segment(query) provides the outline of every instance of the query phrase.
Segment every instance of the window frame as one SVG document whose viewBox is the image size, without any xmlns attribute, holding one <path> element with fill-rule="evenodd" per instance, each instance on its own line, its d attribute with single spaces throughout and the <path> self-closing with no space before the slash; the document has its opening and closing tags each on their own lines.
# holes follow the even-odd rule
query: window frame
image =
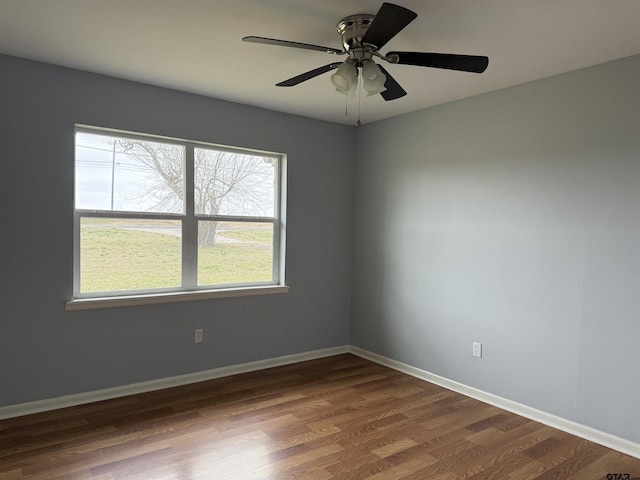
<svg viewBox="0 0 640 480">
<path fill-rule="evenodd" d="M 184 301 L 233 296 L 258 295 L 289 292 L 284 280 L 285 246 L 286 180 L 286 154 L 197 141 L 76 124 L 74 131 L 73 258 L 73 298 L 66 303 L 66 310 Z M 185 150 L 184 181 L 184 213 L 166 213 L 81 209 L 76 206 L 76 133 L 100 134 L 146 141 L 158 141 L 183 146 Z M 181 275 L 180 286 L 173 287 L 93 292 L 81 292 L 81 223 L 83 218 L 117 218 L 177 220 L 181 222 Z M 256 216 L 196 214 L 194 193 L 195 179 L 195 148 L 211 149 L 231 153 L 270 157 L 277 158 L 274 175 L 274 206 L 273 217 Z M 271 280 L 198 286 L 198 226 L 200 221 L 240 222 L 245 223 L 272 223 L 272 265 Z"/>
</svg>

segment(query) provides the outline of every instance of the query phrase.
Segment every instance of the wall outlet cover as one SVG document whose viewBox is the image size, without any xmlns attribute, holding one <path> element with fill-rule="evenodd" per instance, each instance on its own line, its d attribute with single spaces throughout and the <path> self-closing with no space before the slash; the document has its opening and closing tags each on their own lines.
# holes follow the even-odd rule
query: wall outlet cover
<svg viewBox="0 0 640 480">
<path fill-rule="evenodd" d="M 202 343 L 203 341 L 203 329 L 197 329 L 195 330 L 194 339 L 194 343 Z"/>
<path fill-rule="evenodd" d="M 482 343 L 478 342 L 473 342 L 473 356 L 478 358 L 482 358 Z"/>
</svg>

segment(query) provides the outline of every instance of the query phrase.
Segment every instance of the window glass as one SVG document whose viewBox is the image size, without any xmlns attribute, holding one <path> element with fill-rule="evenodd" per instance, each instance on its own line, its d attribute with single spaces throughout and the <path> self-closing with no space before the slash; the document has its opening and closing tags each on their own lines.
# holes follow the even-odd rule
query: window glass
<svg viewBox="0 0 640 480">
<path fill-rule="evenodd" d="M 264 222 L 258 223 L 211 221 L 199 221 L 198 258 L 198 285 L 234 284 L 245 283 L 268 282 L 272 280 L 273 272 L 273 224 Z"/>
<path fill-rule="evenodd" d="M 181 286 L 181 258 L 182 244 L 181 222 L 177 220 L 157 220 L 108 217 L 85 217 L 81 219 L 80 232 L 81 251 L 80 264 L 81 292 L 95 292 L 177 287 Z"/>
<path fill-rule="evenodd" d="M 185 149 L 182 145 L 84 132 L 77 132 L 76 137 L 76 208 L 90 210 L 171 213 L 184 213 L 184 181 Z"/>
<path fill-rule="evenodd" d="M 273 217 L 275 208 L 275 182 L 278 163 L 277 158 L 252 155 L 205 148 L 195 148 L 195 213 L 202 215 L 216 215 Z"/>
<path fill-rule="evenodd" d="M 126 132 L 118 133 L 83 127 L 76 130 L 75 157 L 75 189 L 74 298 L 107 296 L 117 294 L 139 294 L 245 286 L 284 284 L 280 275 L 283 256 L 280 247 L 284 233 L 280 221 L 281 200 L 282 156 L 174 139 L 160 139 Z"/>
</svg>

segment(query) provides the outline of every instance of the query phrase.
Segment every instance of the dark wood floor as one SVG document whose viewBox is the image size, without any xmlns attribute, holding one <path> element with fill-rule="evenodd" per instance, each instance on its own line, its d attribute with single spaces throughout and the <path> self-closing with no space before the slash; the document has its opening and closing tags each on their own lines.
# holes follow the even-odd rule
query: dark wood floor
<svg viewBox="0 0 640 480">
<path fill-rule="evenodd" d="M 50 412 L 0 421 L 0 479 L 92 480 L 299 479 L 418 479 L 581 479 L 590 480 L 615 478 L 607 474 L 628 473 L 630 478 L 640 477 L 640 460 L 603 447 L 354 356 L 347 354 L 160 391 Z"/>
</svg>

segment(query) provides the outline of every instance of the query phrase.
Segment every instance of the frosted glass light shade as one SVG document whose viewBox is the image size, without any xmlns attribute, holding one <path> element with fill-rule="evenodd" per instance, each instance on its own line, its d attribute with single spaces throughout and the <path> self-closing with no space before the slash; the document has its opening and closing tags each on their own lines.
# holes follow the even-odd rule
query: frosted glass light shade
<svg viewBox="0 0 640 480">
<path fill-rule="evenodd" d="M 358 73 L 356 67 L 351 63 L 344 61 L 331 77 L 331 83 L 335 86 L 337 91 L 344 94 L 349 94 L 357 85 L 357 77 Z"/>
<path fill-rule="evenodd" d="M 366 92 L 366 96 L 370 96 L 385 91 L 386 89 L 384 85 L 386 81 L 386 77 L 375 63 L 370 60 L 365 63 L 362 68 L 363 78 L 363 86 Z"/>
</svg>

